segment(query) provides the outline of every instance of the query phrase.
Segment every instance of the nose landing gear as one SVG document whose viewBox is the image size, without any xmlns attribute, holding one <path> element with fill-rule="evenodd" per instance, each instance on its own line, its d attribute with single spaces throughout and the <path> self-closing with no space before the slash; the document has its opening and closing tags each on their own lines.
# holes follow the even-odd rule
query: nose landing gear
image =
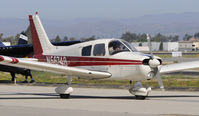
<svg viewBox="0 0 199 116">
<path fill-rule="evenodd" d="M 148 95 L 151 90 L 150 86 L 149 88 L 142 87 L 144 86 L 140 83 L 142 82 L 137 81 L 133 86 L 133 87 L 129 89 L 129 92 L 134 95 L 135 95 L 136 99 L 140 100 L 144 100 Z"/>
</svg>

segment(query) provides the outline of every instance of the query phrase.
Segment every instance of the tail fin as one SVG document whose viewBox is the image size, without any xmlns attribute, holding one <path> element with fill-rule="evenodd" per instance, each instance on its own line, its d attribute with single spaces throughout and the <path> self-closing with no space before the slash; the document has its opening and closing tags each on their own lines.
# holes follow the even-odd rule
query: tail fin
<svg viewBox="0 0 199 116">
<path fill-rule="evenodd" d="M 22 32 L 20 35 L 18 42 L 18 45 L 27 44 L 28 42 L 28 38 L 25 33 Z"/>
<path fill-rule="evenodd" d="M 29 16 L 30 26 L 32 35 L 32 39 L 34 51 L 34 55 L 40 55 L 54 49 L 56 49 L 56 47 L 52 45 L 48 38 L 47 34 L 46 33 L 40 20 L 37 11 L 36 14 L 34 16 L 30 15 Z"/>
<path fill-rule="evenodd" d="M 5 46 L 0 40 L 0 47 Z"/>
</svg>

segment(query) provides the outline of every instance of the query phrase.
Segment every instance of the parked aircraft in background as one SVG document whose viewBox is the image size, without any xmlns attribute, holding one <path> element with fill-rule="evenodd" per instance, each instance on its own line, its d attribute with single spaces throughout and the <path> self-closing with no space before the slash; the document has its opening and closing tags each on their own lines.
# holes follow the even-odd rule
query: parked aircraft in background
<svg viewBox="0 0 199 116">
<path fill-rule="evenodd" d="M 34 53 L 33 50 L 33 46 L 32 44 L 28 44 L 28 38 L 23 32 L 21 35 L 20 33 L 20 38 L 18 42 L 18 45 L 6 46 L 1 42 L 0 43 L 0 55 L 4 55 L 14 57 L 18 57 L 22 58 L 27 57 L 31 58 L 32 57 Z M 81 43 L 83 41 L 77 40 L 76 41 L 72 41 L 56 42 L 52 42 L 53 45 L 58 46 L 67 46 L 72 45 L 77 43 Z"/>
<path fill-rule="evenodd" d="M 19 39 L 18 44 L 16 45 L 9 46 L 5 46 L 1 41 L 0 44 L 0 55 L 4 55 L 13 57 L 17 57 L 24 58 L 24 57 L 28 58 L 32 58 L 33 54 L 34 54 L 33 50 L 33 46 L 32 44 L 28 44 L 28 38 L 25 33 L 21 33 Z M 25 78 L 24 83 L 28 83 L 27 78 L 29 75 L 31 78 L 31 83 L 35 81 L 34 80 L 29 69 L 20 68 L 16 67 L 8 66 L 0 64 L 0 71 L 6 72 L 10 72 L 12 78 L 11 81 L 14 81 L 16 78 L 15 74 L 20 74 L 26 76 L 26 80 Z M 78 41 L 73 41 L 57 42 L 52 42 L 53 45 L 58 46 L 67 46 L 82 42 L 83 41 L 76 40 Z"/>
<path fill-rule="evenodd" d="M 13 56 L 24 57 L 29 55 L 29 54 L 28 50 L 29 51 L 32 49 L 33 51 L 33 48 L 31 48 L 27 44 L 28 40 L 27 36 L 23 33 L 21 33 L 19 38 L 18 45 L 12 46 L 5 46 L 1 41 L 0 44 L 0 54 L 2 55 Z M 20 74 L 26 76 L 26 78 L 26 80 L 28 76 L 30 76 L 31 77 L 31 81 L 30 81 L 31 83 L 35 81 L 34 80 L 32 77 L 31 72 L 29 69 L 22 68 L 10 66 L 0 64 L 0 71 L 7 72 L 9 72 L 10 73 L 12 78 L 11 81 L 15 81 L 16 77 L 15 74 Z M 29 81 L 25 80 L 24 82 L 28 82 Z M 25 47 L 25 49 L 21 48 L 23 45 L 23 48 Z"/>
<path fill-rule="evenodd" d="M 162 59 L 156 56 L 145 54 L 138 52 L 132 45 L 125 41 L 120 39 L 101 39 L 80 43 L 68 46 L 55 46 L 51 44 L 39 18 L 38 13 L 34 16 L 30 15 L 29 18 L 32 36 L 34 49 L 34 59 L 28 59 L 14 58 L 6 56 L 0 56 L 0 63 L 6 65 L 26 68 L 29 69 L 44 71 L 57 73 L 59 74 L 66 75 L 67 80 L 67 84 L 61 85 L 55 89 L 56 93 L 60 94 L 60 98 L 68 98 L 73 91 L 73 88 L 70 86 L 72 81 L 72 77 L 76 77 L 88 79 L 104 79 L 108 78 L 113 79 L 126 79 L 136 81 L 136 83 L 128 90 L 139 99 L 145 99 L 148 95 L 152 88 L 146 88 L 142 86 L 141 81 L 144 80 L 149 80 L 155 77 L 157 77 L 160 86 L 163 90 L 164 88 L 160 75 L 160 73 L 164 73 L 187 69 L 195 68 L 199 68 L 199 62 L 193 62 L 162 66 Z"/>
</svg>

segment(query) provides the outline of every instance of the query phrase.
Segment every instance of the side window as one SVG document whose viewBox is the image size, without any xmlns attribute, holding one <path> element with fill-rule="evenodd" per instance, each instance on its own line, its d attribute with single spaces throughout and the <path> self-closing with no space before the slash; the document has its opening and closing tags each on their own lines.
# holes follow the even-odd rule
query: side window
<svg viewBox="0 0 199 116">
<path fill-rule="evenodd" d="M 91 45 L 89 46 L 83 47 L 82 50 L 82 56 L 90 56 L 91 54 L 91 50 L 92 46 Z"/>
<path fill-rule="evenodd" d="M 104 56 L 105 54 L 105 44 L 96 44 L 94 47 L 93 55 L 96 56 Z"/>
</svg>

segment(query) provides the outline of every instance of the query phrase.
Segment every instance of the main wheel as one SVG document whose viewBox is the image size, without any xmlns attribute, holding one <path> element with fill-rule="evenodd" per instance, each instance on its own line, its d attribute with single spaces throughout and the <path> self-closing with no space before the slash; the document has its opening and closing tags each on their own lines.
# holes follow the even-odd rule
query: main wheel
<svg viewBox="0 0 199 116">
<path fill-rule="evenodd" d="M 70 98 L 70 94 L 60 94 L 60 98 L 66 99 Z"/>
<path fill-rule="evenodd" d="M 138 96 L 135 96 L 137 100 L 143 100 L 147 97 L 146 96 L 142 96 L 136 95 Z"/>
</svg>

